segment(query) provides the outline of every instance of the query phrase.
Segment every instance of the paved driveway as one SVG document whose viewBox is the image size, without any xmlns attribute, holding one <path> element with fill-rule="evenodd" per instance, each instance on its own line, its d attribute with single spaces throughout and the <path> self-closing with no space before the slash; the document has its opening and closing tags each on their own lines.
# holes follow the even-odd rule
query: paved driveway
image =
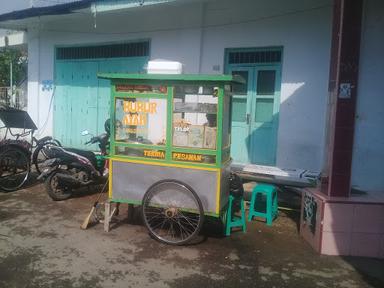
<svg viewBox="0 0 384 288">
<path fill-rule="evenodd" d="M 96 195 L 84 195 L 61 202 L 53 202 L 46 194 L 42 185 L 37 185 L 30 188 L 11 193 L 0 193 L 0 287 L 159 287 L 350 287 L 384 287 L 384 262 L 379 260 L 319 256 L 299 237 L 294 215 L 281 215 L 270 229 L 258 221 L 247 225 L 247 234 L 235 233 L 227 238 L 221 237 L 215 222 L 204 228 L 206 236 L 201 243 L 186 247 L 174 247 L 163 245 L 151 239 L 143 226 L 139 224 L 139 216 L 134 219 L 135 224 L 128 224 L 125 219 L 124 208 L 110 233 L 103 232 L 102 224 L 98 224 L 85 231 L 79 229 L 80 224 L 88 212 Z"/>
</svg>

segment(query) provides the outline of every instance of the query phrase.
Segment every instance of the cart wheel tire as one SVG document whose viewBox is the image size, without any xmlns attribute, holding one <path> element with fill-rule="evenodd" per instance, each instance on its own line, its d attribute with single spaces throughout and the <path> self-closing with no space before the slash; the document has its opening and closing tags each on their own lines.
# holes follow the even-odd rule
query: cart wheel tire
<svg viewBox="0 0 384 288">
<path fill-rule="evenodd" d="M 67 171 L 63 170 L 56 170 L 45 180 L 45 184 L 46 190 L 51 199 L 55 201 L 60 201 L 65 200 L 71 197 L 72 195 L 72 190 L 68 187 L 60 187 L 58 182 L 57 173 L 68 173 Z"/>
<path fill-rule="evenodd" d="M 204 219 L 204 213 L 201 201 L 195 191 L 186 184 L 176 180 L 163 180 L 152 185 L 144 195 L 142 203 L 142 213 L 144 222 L 151 236 L 161 242 L 172 245 L 183 245 L 188 243 L 200 232 Z"/>
<path fill-rule="evenodd" d="M 15 191 L 21 188 L 28 179 L 30 171 L 30 162 L 29 157 L 23 150 L 16 147 L 10 147 L 1 151 L 0 156 L 0 189 L 9 192 Z"/>
<path fill-rule="evenodd" d="M 32 162 L 38 174 L 40 175 L 42 171 L 41 164 L 45 162 L 48 158 L 47 155 L 44 154 L 44 148 L 48 147 L 46 146 L 49 145 L 54 146 L 61 147 L 61 143 L 57 140 L 53 140 L 55 139 L 49 141 L 39 144 L 41 145 L 38 145 L 33 153 L 32 158 Z"/>
</svg>

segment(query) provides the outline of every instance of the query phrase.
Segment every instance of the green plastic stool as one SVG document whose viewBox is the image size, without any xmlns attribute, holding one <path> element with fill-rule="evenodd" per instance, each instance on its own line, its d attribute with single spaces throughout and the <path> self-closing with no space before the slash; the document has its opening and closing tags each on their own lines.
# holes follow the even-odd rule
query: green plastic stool
<svg viewBox="0 0 384 288">
<path fill-rule="evenodd" d="M 239 199 L 237 199 L 231 195 L 229 196 L 229 200 L 226 218 L 226 236 L 229 236 L 231 232 L 231 228 L 236 227 L 242 227 L 243 232 L 246 232 L 246 227 L 244 202 L 243 198 Z M 240 201 L 241 209 L 241 216 L 238 216 L 232 215 L 233 203 L 234 205 L 235 201 Z"/>
<path fill-rule="evenodd" d="M 272 226 L 272 221 L 277 217 L 278 213 L 277 189 L 274 185 L 265 184 L 259 184 L 254 187 L 252 193 L 250 205 L 248 217 L 248 221 L 251 221 L 253 217 L 260 217 L 266 219 L 266 223 L 268 226 Z M 258 194 L 265 195 L 266 197 L 266 207 L 265 212 L 256 211 L 256 206 L 257 198 Z"/>
</svg>

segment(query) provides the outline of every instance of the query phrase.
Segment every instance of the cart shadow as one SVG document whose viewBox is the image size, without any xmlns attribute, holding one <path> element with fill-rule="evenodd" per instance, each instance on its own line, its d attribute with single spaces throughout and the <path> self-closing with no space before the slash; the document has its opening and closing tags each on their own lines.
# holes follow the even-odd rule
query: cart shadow
<svg viewBox="0 0 384 288">
<path fill-rule="evenodd" d="M 224 233 L 225 229 L 225 225 L 224 224 L 221 220 L 220 218 L 210 217 L 206 217 L 201 231 L 202 232 L 199 233 L 204 235 L 208 238 L 225 238 L 225 234 Z"/>
<path fill-rule="evenodd" d="M 144 223 L 142 219 L 142 216 L 140 206 L 136 206 L 131 209 L 127 209 L 127 205 L 120 203 L 119 210 L 118 214 L 115 214 L 110 223 L 110 231 L 114 230 L 123 225 L 130 224 L 130 225 L 139 226 L 143 226 L 144 228 Z"/>
<path fill-rule="evenodd" d="M 71 198 L 80 198 L 100 193 L 104 186 L 105 185 L 99 184 L 95 185 L 94 185 L 78 188 L 74 190 L 73 190 Z"/>
<path fill-rule="evenodd" d="M 198 236 L 197 236 L 189 242 L 186 246 L 190 246 L 197 245 L 201 244 L 209 240 L 210 238 L 221 239 L 226 237 L 224 233 L 224 225 L 220 219 L 212 217 L 206 217 L 200 232 Z"/>
<path fill-rule="evenodd" d="M 298 234 L 300 229 L 300 222 L 301 200 L 301 190 L 297 188 L 285 186 L 277 186 L 278 190 L 278 199 L 279 213 L 279 217 L 284 217 L 288 218 L 295 223 Z M 249 208 L 252 192 L 248 189 L 249 190 L 244 192 L 244 199 L 246 202 L 246 215 Z M 266 199 L 264 198 L 262 199 L 258 199 L 258 204 L 257 206 L 260 211 L 265 211 L 266 203 L 265 204 Z"/>
<path fill-rule="evenodd" d="M 200 232 L 201 233 L 184 246 L 189 246 L 198 245 L 205 242 L 210 238 L 217 238 L 215 239 L 225 238 L 224 231 L 224 226 L 220 219 L 212 217 L 206 217 Z M 143 219 L 141 210 L 141 206 L 135 206 L 133 210 L 130 211 L 126 209 L 126 205 L 120 205 L 119 214 L 114 216 L 110 224 L 110 231 L 111 231 L 120 227 L 127 224 L 137 226 L 145 227 Z M 153 239 L 153 237 L 148 233 Z"/>
<path fill-rule="evenodd" d="M 279 206 L 282 213 L 279 215 L 283 215 L 293 221 L 296 225 L 297 232 L 299 233 L 300 229 L 300 221 L 301 199 L 301 191 L 298 189 L 290 187 L 279 187 L 278 196 L 278 200 Z"/>
</svg>

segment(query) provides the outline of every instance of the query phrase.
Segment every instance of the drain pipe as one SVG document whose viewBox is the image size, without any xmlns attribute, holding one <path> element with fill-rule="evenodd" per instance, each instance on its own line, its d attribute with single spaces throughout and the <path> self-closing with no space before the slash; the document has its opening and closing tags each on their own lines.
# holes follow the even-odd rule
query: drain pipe
<svg viewBox="0 0 384 288">
<path fill-rule="evenodd" d="M 12 56 L 11 54 L 10 65 L 10 105 L 13 97 L 13 69 Z"/>
</svg>

